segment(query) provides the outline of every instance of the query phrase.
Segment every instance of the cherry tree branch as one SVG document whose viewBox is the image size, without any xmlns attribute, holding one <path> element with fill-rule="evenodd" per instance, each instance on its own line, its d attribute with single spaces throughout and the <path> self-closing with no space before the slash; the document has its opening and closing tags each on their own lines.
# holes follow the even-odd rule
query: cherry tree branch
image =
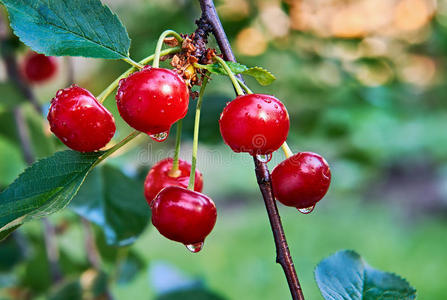
<svg viewBox="0 0 447 300">
<path fill-rule="evenodd" d="M 269 170 L 266 164 L 260 161 L 254 156 L 255 171 L 258 184 L 264 200 L 271 226 L 275 242 L 277 255 L 276 260 L 283 268 L 289 287 L 293 300 L 304 300 L 303 294 L 288 246 L 280 217 L 273 194 Z M 199 0 L 202 13 L 202 17 L 197 22 L 199 31 L 201 26 L 206 31 L 211 30 L 214 35 L 225 60 L 236 62 L 236 60 L 225 32 L 216 11 L 214 4 L 212 0 Z M 202 24 L 206 24 L 212 28 L 206 27 Z M 243 80 L 242 76 L 238 77 Z"/>
</svg>

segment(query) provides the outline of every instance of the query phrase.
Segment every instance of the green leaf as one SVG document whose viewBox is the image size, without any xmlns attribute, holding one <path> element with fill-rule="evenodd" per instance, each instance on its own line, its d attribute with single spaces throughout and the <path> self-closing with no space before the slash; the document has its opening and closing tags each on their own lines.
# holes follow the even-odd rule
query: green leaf
<svg viewBox="0 0 447 300">
<path fill-rule="evenodd" d="M 317 283 L 324 298 L 328 300 L 339 299 L 346 299 L 355 300 L 359 299 L 366 300 L 380 299 L 387 300 L 397 299 L 404 300 L 411 300 L 416 298 L 416 290 L 404 279 L 394 274 L 377 270 L 368 265 L 355 251 L 340 251 L 333 255 L 321 261 L 315 271 L 315 276 Z"/>
<path fill-rule="evenodd" d="M 37 52 L 54 56 L 79 56 L 112 59 L 119 59 L 128 57 L 130 42 L 127 32 L 116 15 L 106 6 L 102 4 L 100 0 L 1 0 L 6 7 L 8 11 L 12 28 L 20 40 Z"/>
<path fill-rule="evenodd" d="M 241 74 L 253 77 L 258 81 L 258 83 L 264 86 L 269 85 L 276 79 L 274 75 L 265 69 L 259 67 L 255 67 L 249 68 L 242 64 L 234 62 L 227 61 L 226 63 L 234 74 Z M 223 67 L 219 63 L 216 63 L 203 66 L 205 69 L 212 73 L 220 75 L 227 75 L 227 73 Z"/>
<path fill-rule="evenodd" d="M 276 77 L 270 72 L 260 67 L 253 67 L 241 73 L 244 75 L 247 75 L 253 77 L 257 80 L 260 85 L 265 86 L 269 85 L 275 81 Z"/>
<path fill-rule="evenodd" d="M 33 218 L 39 218 L 55 212 L 65 207 L 77 192 L 93 165 L 104 152 L 86 153 L 80 153 L 69 150 L 56 153 L 52 156 L 38 161 L 28 168 L 4 191 L 0 195 L 0 232 L 17 226 Z"/>
<path fill-rule="evenodd" d="M 24 99 L 22 95 L 14 84 L 10 82 L 0 82 L 0 108 L 2 109 L 6 109 L 14 107 L 24 102 Z"/>
<path fill-rule="evenodd" d="M 158 300 L 176 300 L 180 299 L 185 300 L 224 300 L 226 299 L 219 295 L 204 288 L 198 287 L 195 288 L 178 290 L 170 292 L 159 296 L 155 299 Z"/>
<path fill-rule="evenodd" d="M 143 183 L 128 177 L 119 170 L 106 164 L 104 167 L 94 170 L 71 203 L 70 208 L 83 217 L 100 226 L 103 230 L 108 244 L 122 246 L 128 245 L 134 242 L 147 226 L 150 219 L 150 210 L 145 200 L 143 193 Z"/>
<path fill-rule="evenodd" d="M 6 238 L 10 236 L 12 232 L 13 232 L 19 227 L 21 226 L 19 225 L 12 227 L 4 231 L 1 231 L 0 234 L 0 242 L 4 241 Z"/>
</svg>

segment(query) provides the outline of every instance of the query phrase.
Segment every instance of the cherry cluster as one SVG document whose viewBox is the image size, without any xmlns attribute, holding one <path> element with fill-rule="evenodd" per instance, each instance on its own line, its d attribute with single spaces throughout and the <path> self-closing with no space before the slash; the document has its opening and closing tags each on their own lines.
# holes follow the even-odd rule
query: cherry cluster
<svg viewBox="0 0 447 300">
<path fill-rule="evenodd" d="M 304 152 L 293 155 L 286 143 L 290 125 L 288 113 L 283 103 L 274 96 L 248 93 L 240 95 L 226 105 L 220 117 L 219 124 L 221 134 L 225 143 L 235 152 L 246 152 L 265 162 L 270 160 L 273 152 L 282 146 L 288 158 L 275 167 L 271 176 L 273 188 L 276 199 L 285 205 L 296 208 L 303 213 L 310 213 L 316 204 L 326 193 L 329 187 L 331 175 L 327 162 L 316 153 Z M 165 158 L 155 164 L 148 173 L 144 185 L 144 195 L 152 210 L 152 223 L 164 237 L 184 244 L 192 252 L 200 251 L 206 237 L 212 230 L 216 222 L 217 215 L 215 203 L 207 196 L 202 193 L 203 183 L 203 175 L 192 164 L 177 158 Z M 138 131 L 146 133 L 153 139 L 159 142 L 166 140 L 172 125 L 185 117 L 189 106 L 190 89 L 183 78 L 175 71 L 158 67 L 158 63 L 154 67 L 148 66 L 120 80 L 116 96 L 116 102 L 120 116 L 132 127 Z M 57 91 L 51 102 L 48 117 L 51 131 L 66 145 L 74 150 L 82 152 L 98 151 L 107 145 L 115 134 L 116 129 L 114 117 L 89 91 L 76 85 Z M 41 63 L 43 58 L 37 53 L 35 60 L 29 60 L 28 64 Z M 29 70 L 34 70 L 36 66 L 29 66 Z M 40 70 L 46 70 L 51 68 L 41 67 Z M 52 59 L 45 59 L 49 64 Z"/>
</svg>

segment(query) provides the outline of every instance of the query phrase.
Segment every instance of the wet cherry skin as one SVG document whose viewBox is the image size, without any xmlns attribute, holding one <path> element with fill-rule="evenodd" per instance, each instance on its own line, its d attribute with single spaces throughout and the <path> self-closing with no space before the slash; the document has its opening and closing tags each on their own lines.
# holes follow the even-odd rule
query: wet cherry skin
<svg viewBox="0 0 447 300">
<path fill-rule="evenodd" d="M 173 176 L 169 174 L 171 170 L 173 162 L 173 158 L 167 158 L 160 161 L 151 168 L 147 175 L 144 185 L 144 192 L 147 202 L 150 204 L 158 193 L 164 188 L 168 186 L 178 186 L 186 188 L 188 186 L 191 168 L 191 165 L 186 161 L 179 159 L 179 168 L 178 173 Z M 201 193 L 203 186 L 203 177 L 200 171 L 196 169 L 195 174 L 195 181 L 194 190 Z"/>
<path fill-rule="evenodd" d="M 169 131 L 171 125 L 180 119 L 184 118 L 188 110 L 189 98 L 189 91 L 186 84 L 180 76 L 171 70 L 147 66 L 141 70 L 120 81 L 116 99 L 119 112 L 123 119 L 132 127 L 147 134 L 152 135 Z"/>
<path fill-rule="evenodd" d="M 219 122 L 221 134 L 225 143 L 235 152 L 247 152 L 253 155 L 262 155 L 269 154 L 277 150 L 285 141 L 287 137 L 289 129 L 289 116 L 287 110 L 280 100 L 270 95 L 256 94 L 251 94 L 240 96 L 227 104 L 222 113 Z"/>
<path fill-rule="evenodd" d="M 23 74 L 26 80 L 32 83 L 40 83 L 48 80 L 52 78 L 56 74 L 58 67 L 58 63 L 56 58 L 51 56 L 47 56 L 33 52 L 28 53 L 23 62 L 22 68 Z"/>
<path fill-rule="evenodd" d="M 152 212 L 152 222 L 161 234 L 167 238 L 187 245 L 191 245 L 204 242 L 205 238 L 212 230 L 216 222 L 217 216 L 216 208 L 214 202 L 208 197 L 201 193 L 176 186 L 170 186 L 163 189 L 155 198 L 151 204 Z"/>
<path fill-rule="evenodd" d="M 111 113 L 87 90 L 73 84 L 71 87 L 58 91 L 55 97 L 51 100 L 51 104 L 47 118 L 49 122 L 51 131 L 66 145 L 71 149 L 82 152 L 89 152 L 98 150 L 105 146 L 112 138 L 116 129 L 114 119 Z"/>
<path fill-rule="evenodd" d="M 308 152 L 300 152 L 288 158 L 275 167 L 271 175 L 272 184 L 275 197 L 278 201 L 287 206 L 295 207 L 299 209 L 313 207 L 316 203 L 322 199 L 327 192 L 331 181 L 331 174 L 329 166 L 325 159 L 316 153 Z"/>
</svg>

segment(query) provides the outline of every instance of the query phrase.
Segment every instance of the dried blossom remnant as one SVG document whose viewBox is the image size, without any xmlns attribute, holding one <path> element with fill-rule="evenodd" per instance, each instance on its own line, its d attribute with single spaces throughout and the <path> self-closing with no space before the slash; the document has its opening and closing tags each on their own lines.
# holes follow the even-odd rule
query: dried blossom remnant
<svg viewBox="0 0 447 300">
<path fill-rule="evenodd" d="M 165 42 L 163 43 L 170 47 L 175 47 L 179 45 L 179 41 L 174 37 L 166 37 L 163 42 Z"/>
<path fill-rule="evenodd" d="M 171 62 L 171 66 L 174 67 L 177 72 L 185 81 L 190 88 L 195 85 L 200 85 L 198 73 L 201 73 L 201 70 L 194 68 L 194 63 L 198 63 L 198 58 L 193 54 L 196 50 L 192 37 L 194 36 L 194 32 L 191 36 L 185 36 L 181 46 L 182 48 L 182 52 L 175 54 L 172 58 Z"/>
</svg>

